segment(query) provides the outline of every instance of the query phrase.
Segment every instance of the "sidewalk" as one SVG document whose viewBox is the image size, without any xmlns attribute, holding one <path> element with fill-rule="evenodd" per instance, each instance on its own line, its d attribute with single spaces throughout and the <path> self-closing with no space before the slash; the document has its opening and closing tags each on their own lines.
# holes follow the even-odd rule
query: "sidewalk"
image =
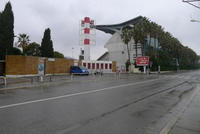
<svg viewBox="0 0 200 134">
<path fill-rule="evenodd" d="M 139 80 L 155 78 L 159 77 L 156 75 L 130 74 L 121 74 L 117 76 L 116 73 L 111 73 L 113 74 L 94 75 L 92 74 L 88 76 L 76 75 L 70 76 L 72 75 L 56 75 L 48 76 L 44 77 L 42 82 L 41 82 L 39 77 L 30 77 L 12 78 L 7 78 L 7 83 L 6 88 L 3 81 L 3 79 L 0 79 L 0 90 L 13 89 L 25 88 L 43 86 L 48 86 L 60 84 L 68 82 L 79 82 L 94 81 L 111 80 L 126 79 Z"/>
<path fill-rule="evenodd" d="M 187 108 L 178 120 L 169 133 L 170 134 L 200 134 L 200 92 L 199 89 L 197 93 L 191 102 L 188 106 Z M 198 85 L 198 88 L 200 88 L 200 85 Z"/>
</svg>

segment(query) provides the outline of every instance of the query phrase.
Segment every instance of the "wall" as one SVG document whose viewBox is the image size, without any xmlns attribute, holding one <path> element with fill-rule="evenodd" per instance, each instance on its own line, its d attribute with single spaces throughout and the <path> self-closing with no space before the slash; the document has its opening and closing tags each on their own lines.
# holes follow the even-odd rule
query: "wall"
<svg viewBox="0 0 200 134">
<path fill-rule="evenodd" d="M 6 75 L 25 75 L 30 74 L 30 75 L 34 74 L 38 74 L 38 57 L 24 56 L 22 56 L 10 55 L 6 57 Z"/>
<path fill-rule="evenodd" d="M 116 72 L 117 69 L 115 68 L 117 68 L 116 63 L 114 60 L 112 63 L 112 72 Z"/>
<path fill-rule="evenodd" d="M 6 59 L 6 75 L 38 75 L 38 65 L 40 61 L 41 58 L 39 57 L 28 56 L 24 56 L 8 55 Z M 72 60 L 56 58 L 42 58 L 45 62 L 45 74 L 58 74 L 69 73 L 70 71 L 70 66 L 74 64 L 74 61 Z"/>
<path fill-rule="evenodd" d="M 104 47 L 108 49 L 109 55 L 109 61 L 116 61 L 116 64 L 117 68 L 123 72 L 127 71 L 126 70 L 126 65 L 125 65 L 128 59 L 128 55 L 127 46 L 122 40 L 120 34 L 116 32 L 116 33 L 112 35 L 112 36 L 105 45 Z M 135 63 L 134 62 L 136 58 L 136 45 L 134 39 L 131 39 L 128 45 L 130 54 L 130 57 L 131 63 Z M 142 56 L 142 52 L 141 45 L 140 43 L 137 47 L 137 57 Z"/>
<path fill-rule="evenodd" d="M 115 33 L 108 41 L 105 45 L 104 47 L 108 49 L 109 55 L 109 61 L 115 61 L 117 62 L 117 66 L 121 68 L 121 66 L 125 66 L 126 61 L 128 60 L 128 56 L 126 46 L 122 40 L 120 35 L 119 33 Z"/>
<path fill-rule="evenodd" d="M 58 74 L 69 73 L 70 71 L 70 66 L 73 65 L 74 65 L 74 60 L 69 60 L 65 59 L 55 58 L 55 61 L 48 60 L 50 59 L 48 58 L 46 60 L 46 74 Z M 53 58 L 49 58 L 51 59 Z"/>
<path fill-rule="evenodd" d="M 116 62 L 108 61 L 82 61 L 82 66 L 86 67 L 89 71 L 91 73 L 98 72 L 109 73 L 116 72 Z"/>
</svg>

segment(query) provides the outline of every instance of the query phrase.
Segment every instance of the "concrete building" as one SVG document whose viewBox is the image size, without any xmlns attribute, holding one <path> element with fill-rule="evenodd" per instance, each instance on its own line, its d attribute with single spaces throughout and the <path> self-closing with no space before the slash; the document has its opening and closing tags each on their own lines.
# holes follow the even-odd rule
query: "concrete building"
<svg viewBox="0 0 200 134">
<path fill-rule="evenodd" d="M 128 60 L 128 56 L 127 45 L 122 41 L 121 37 L 122 29 L 125 27 L 129 27 L 131 28 L 136 24 L 141 21 L 142 17 L 140 16 L 133 19 L 123 23 L 112 25 L 96 25 L 95 28 L 106 33 L 112 34 L 112 36 L 103 47 L 107 48 L 108 52 L 104 53 L 101 57 L 98 58 L 98 60 L 107 61 L 116 61 L 117 65 L 117 69 L 122 71 L 123 73 L 126 69 L 125 64 Z M 128 45 L 130 54 L 130 57 L 131 63 L 134 63 L 136 59 L 136 57 L 139 57 L 143 55 L 143 51 L 142 46 L 139 42 L 136 46 L 134 39 L 131 39 L 131 40 Z"/>
</svg>

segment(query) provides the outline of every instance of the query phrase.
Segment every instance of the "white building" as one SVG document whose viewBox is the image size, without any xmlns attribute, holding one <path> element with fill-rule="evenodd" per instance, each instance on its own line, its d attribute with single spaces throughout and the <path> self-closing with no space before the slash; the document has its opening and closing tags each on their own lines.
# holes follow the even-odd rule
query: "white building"
<svg viewBox="0 0 200 134">
<path fill-rule="evenodd" d="M 134 25 L 139 22 L 142 18 L 140 15 L 139 17 L 123 23 L 114 25 L 98 25 L 97 24 L 96 29 L 112 34 L 112 36 L 107 42 L 104 47 L 108 49 L 108 52 L 107 52 L 101 56 L 98 60 L 103 61 L 116 61 L 117 65 L 117 68 L 123 72 L 125 71 L 126 67 L 125 65 L 128 59 L 128 56 L 127 45 L 122 41 L 121 36 L 121 31 L 123 27 L 131 26 Z M 142 48 L 142 46 L 139 42 L 136 46 L 134 39 L 133 39 L 129 42 L 128 46 L 130 54 L 130 59 L 132 64 L 135 63 L 136 57 L 139 57 L 143 55 Z"/>
</svg>

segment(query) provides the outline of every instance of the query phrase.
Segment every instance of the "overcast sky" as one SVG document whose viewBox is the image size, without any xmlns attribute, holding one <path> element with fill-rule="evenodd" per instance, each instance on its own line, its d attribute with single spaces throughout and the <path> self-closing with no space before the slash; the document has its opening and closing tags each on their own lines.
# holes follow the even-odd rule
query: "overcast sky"
<svg viewBox="0 0 200 134">
<path fill-rule="evenodd" d="M 28 34 L 32 42 L 36 42 L 40 44 L 45 29 L 49 27 L 51 30 L 52 34 L 51 34 L 54 45 L 54 50 L 61 52 L 66 56 L 72 56 L 72 46 L 74 50 L 73 56 L 77 59 L 80 52 L 79 39 L 79 21 L 86 16 L 88 16 L 96 21 L 96 24 L 115 24 L 123 22 L 129 20 L 138 16 L 145 16 L 151 20 L 164 27 L 165 31 L 169 32 L 181 41 L 183 45 L 188 46 L 194 50 L 198 54 L 200 54 L 200 23 L 194 23 L 190 22 L 191 18 L 194 19 L 200 20 L 200 10 L 188 4 L 182 2 L 182 0 L 10 0 L 12 5 L 15 18 L 15 34 L 24 33 Z M 100 31 L 96 31 L 96 45 L 91 47 L 91 56 L 93 60 L 97 58 L 107 50 L 103 47 L 107 41 L 111 36 L 111 35 L 104 33 Z M 2 11 L 5 5 L 8 0 L 0 0 L 0 10 Z"/>
</svg>

